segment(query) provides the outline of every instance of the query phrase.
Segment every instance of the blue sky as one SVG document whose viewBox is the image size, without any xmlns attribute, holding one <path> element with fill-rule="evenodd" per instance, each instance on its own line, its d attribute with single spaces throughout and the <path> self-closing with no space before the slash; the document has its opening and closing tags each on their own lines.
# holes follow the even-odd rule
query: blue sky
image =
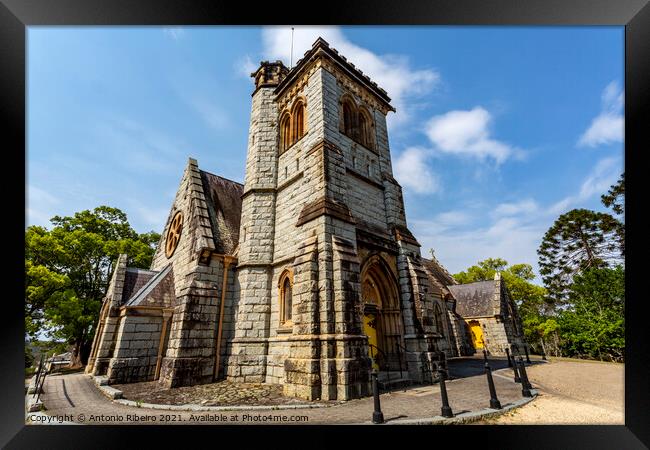
<svg viewBox="0 0 650 450">
<path fill-rule="evenodd" d="M 599 199 L 623 171 L 624 27 L 295 27 L 294 62 L 321 36 L 388 91 L 398 112 L 389 114 L 389 136 L 395 176 L 403 186 L 408 225 L 420 241 L 424 257 L 432 247 L 437 257 L 453 274 L 487 257 L 503 257 L 511 263 L 527 262 L 537 267 L 536 250 L 545 231 L 560 214 L 574 208 L 604 210 Z M 49 218 L 105 204 L 123 209 L 137 232 L 162 229 L 188 157 L 195 157 L 202 169 L 243 182 L 252 87 L 251 73 L 260 61 L 281 59 L 290 65 L 290 27 L 29 27 L 27 33 L 27 224 L 49 226 Z"/>
</svg>

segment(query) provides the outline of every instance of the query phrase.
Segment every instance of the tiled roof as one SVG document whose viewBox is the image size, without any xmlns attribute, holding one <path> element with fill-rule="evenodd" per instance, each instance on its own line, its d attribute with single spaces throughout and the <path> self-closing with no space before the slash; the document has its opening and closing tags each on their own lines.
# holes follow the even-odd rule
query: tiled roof
<svg viewBox="0 0 650 450">
<path fill-rule="evenodd" d="M 143 269 L 128 267 L 126 270 L 121 300 L 121 304 L 125 303 L 146 284 L 147 284 L 157 272 Z"/>
<path fill-rule="evenodd" d="M 232 254 L 236 248 L 238 243 L 242 203 L 241 196 L 243 193 L 244 186 L 240 183 L 226 179 L 208 172 L 201 170 L 201 176 L 215 242 L 215 248 L 218 253 L 227 254 Z"/>
<path fill-rule="evenodd" d="M 494 311 L 494 306 L 495 280 L 486 280 L 467 284 L 449 285 L 448 288 L 456 300 L 456 313 L 465 318 L 470 317 L 478 317 L 493 316 L 499 314 L 499 311 Z"/>
<path fill-rule="evenodd" d="M 174 282 L 171 263 L 159 272 L 154 275 L 149 281 L 126 302 L 125 306 L 149 306 L 172 307 L 175 294 Z"/>
<path fill-rule="evenodd" d="M 427 271 L 431 273 L 439 284 L 446 286 L 457 284 L 456 280 L 453 277 L 440 263 L 434 256 L 432 259 L 421 258 L 421 261 Z"/>
</svg>

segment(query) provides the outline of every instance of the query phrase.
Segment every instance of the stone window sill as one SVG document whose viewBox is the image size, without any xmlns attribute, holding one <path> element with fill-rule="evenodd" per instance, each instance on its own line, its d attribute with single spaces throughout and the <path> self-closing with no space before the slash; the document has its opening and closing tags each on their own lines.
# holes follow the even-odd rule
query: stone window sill
<svg viewBox="0 0 650 450">
<path fill-rule="evenodd" d="M 283 324 L 278 327 L 277 332 L 279 334 L 288 334 L 293 332 L 293 328 L 292 324 Z"/>
<path fill-rule="evenodd" d="M 359 140 L 352 136 L 346 133 L 342 130 L 340 130 L 340 133 L 355 143 L 359 145 L 363 148 L 369 151 L 378 155 L 379 151 L 374 148 L 376 146 L 372 145 L 368 146 L 369 145 L 365 144 Z"/>
<path fill-rule="evenodd" d="M 281 155 L 287 152 L 293 148 L 294 146 L 302 141 L 308 133 L 308 131 L 305 131 L 303 135 L 285 149 L 280 151 L 279 154 L 280 155 Z"/>
</svg>

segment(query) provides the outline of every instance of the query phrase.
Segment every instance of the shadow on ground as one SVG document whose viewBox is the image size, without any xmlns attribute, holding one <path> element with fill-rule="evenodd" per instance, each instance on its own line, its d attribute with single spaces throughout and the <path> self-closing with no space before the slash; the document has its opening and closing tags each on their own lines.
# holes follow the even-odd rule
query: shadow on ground
<svg viewBox="0 0 650 450">
<path fill-rule="evenodd" d="M 484 363 L 483 356 L 476 356 L 469 357 L 462 357 L 449 359 L 447 362 L 449 373 L 451 379 L 464 378 L 485 374 Z M 492 371 L 509 367 L 507 357 L 488 356 L 488 361 Z M 526 367 L 542 364 L 545 362 L 535 359 L 531 359 L 531 364 L 526 363 Z"/>
</svg>

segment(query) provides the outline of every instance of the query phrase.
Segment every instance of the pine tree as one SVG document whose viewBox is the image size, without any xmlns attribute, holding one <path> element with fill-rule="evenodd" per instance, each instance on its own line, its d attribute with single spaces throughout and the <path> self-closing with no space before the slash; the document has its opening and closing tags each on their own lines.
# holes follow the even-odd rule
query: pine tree
<svg viewBox="0 0 650 450">
<path fill-rule="evenodd" d="M 587 269 L 612 266 L 621 262 L 622 258 L 622 251 L 620 237 L 620 222 L 609 214 L 583 209 L 574 209 L 560 216 L 546 233 L 538 250 L 540 273 L 550 295 L 555 302 L 560 305 L 566 302 L 568 289 L 575 275 Z"/>
<path fill-rule="evenodd" d="M 607 207 L 612 209 L 614 213 L 620 216 L 618 231 L 622 255 L 624 255 L 625 245 L 625 232 L 624 215 L 625 209 L 624 205 L 625 197 L 625 190 L 624 173 L 623 173 L 616 184 L 611 186 L 607 194 L 602 195 L 601 198 L 602 203 Z"/>
</svg>

